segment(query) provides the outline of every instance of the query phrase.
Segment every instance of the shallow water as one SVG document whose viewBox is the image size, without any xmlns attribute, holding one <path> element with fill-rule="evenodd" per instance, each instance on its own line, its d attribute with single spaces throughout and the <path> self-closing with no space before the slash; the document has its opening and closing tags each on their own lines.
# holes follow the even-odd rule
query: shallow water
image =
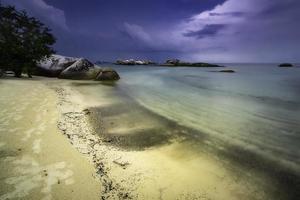
<svg viewBox="0 0 300 200">
<path fill-rule="evenodd" d="M 78 85 L 82 93 L 107 103 L 93 109 L 100 117 L 103 133 L 107 136 L 110 143 L 127 150 L 143 150 L 161 146 L 167 146 L 179 142 L 180 149 L 176 144 L 172 149 L 173 154 L 179 155 L 183 154 L 193 160 L 205 155 L 215 156 L 218 162 L 211 162 L 210 164 L 222 163 L 219 172 L 222 167 L 236 172 L 237 177 L 245 172 L 245 180 L 249 175 L 253 179 L 252 184 L 257 183 L 256 176 L 266 181 L 257 181 L 264 185 L 273 184 L 269 192 L 279 195 L 284 199 L 292 199 L 299 195 L 300 149 L 300 81 L 299 76 L 300 68 L 279 68 L 275 65 L 257 64 L 240 65 L 234 64 L 229 67 L 237 72 L 233 74 L 212 72 L 219 69 L 201 68 L 188 68 L 182 67 L 174 68 L 135 66 L 113 66 L 120 74 L 121 80 L 114 85 L 101 86 L 97 85 Z M 200 161 L 185 164 L 187 169 L 200 165 Z M 190 181 L 192 176 L 202 176 L 194 172 L 187 176 L 180 174 Z M 261 192 L 254 198 L 259 199 L 266 199 Z M 247 195 L 250 199 L 255 197 Z M 242 180 L 239 184 L 245 183 Z"/>
<path fill-rule="evenodd" d="M 284 69 L 276 67 L 276 65 L 235 65 L 230 67 L 238 72 L 234 74 L 218 73 L 213 73 L 210 69 L 188 68 L 154 68 L 145 67 L 141 69 L 138 67 L 128 69 L 125 67 L 119 67 L 122 79 L 118 85 L 119 88 L 148 109 L 162 116 L 175 121 L 187 127 L 192 127 L 213 137 L 219 137 L 226 140 L 230 143 L 234 143 L 241 145 L 259 153 L 264 154 L 299 170 L 300 160 L 300 78 L 300 68 L 294 68 Z"/>
</svg>

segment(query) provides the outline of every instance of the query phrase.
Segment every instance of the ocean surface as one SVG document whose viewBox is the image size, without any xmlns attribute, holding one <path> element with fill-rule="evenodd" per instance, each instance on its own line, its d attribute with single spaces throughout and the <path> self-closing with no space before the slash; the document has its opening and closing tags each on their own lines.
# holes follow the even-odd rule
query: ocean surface
<svg viewBox="0 0 300 200">
<path fill-rule="evenodd" d="M 106 99 L 106 102 L 113 102 L 112 106 L 100 108 L 100 112 L 107 131 L 115 135 L 122 135 L 131 139 L 123 144 L 127 147 L 134 150 L 158 146 L 170 142 L 173 134 L 185 141 L 195 141 L 185 146 L 195 146 L 202 151 L 206 149 L 216 155 L 219 159 L 239 169 L 243 174 L 247 171 L 256 171 L 248 177 L 260 175 L 271 177 L 268 181 L 275 184 L 274 193 L 280 188 L 281 192 L 289 197 L 282 199 L 292 199 L 299 194 L 300 160 L 300 67 L 286 68 L 280 68 L 275 64 L 226 64 L 227 69 L 233 69 L 237 73 L 225 73 L 215 72 L 221 68 L 170 67 L 148 66 L 122 66 L 110 65 L 120 73 L 121 78 L 115 85 L 85 87 L 84 92 L 88 94 L 98 95 L 99 100 Z M 193 156 L 197 154 L 198 150 L 194 150 Z"/>
</svg>

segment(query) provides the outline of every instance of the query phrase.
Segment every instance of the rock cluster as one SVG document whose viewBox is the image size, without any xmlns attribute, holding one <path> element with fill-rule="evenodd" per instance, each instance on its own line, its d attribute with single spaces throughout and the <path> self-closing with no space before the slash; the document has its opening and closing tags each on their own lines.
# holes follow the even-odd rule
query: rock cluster
<svg viewBox="0 0 300 200">
<path fill-rule="evenodd" d="M 195 67 L 224 67 L 216 64 L 205 63 L 201 62 L 193 63 L 180 61 L 179 59 L 171 59 L 167 60 L 164 64 L 161 64 L 161 66 L 178 66 Z"/>
<path fill-rule="evenodd" d="M 78 58 L 68 57 L 57 55 L 52 55 L 51 57 L 44 60 L 40 62 L 37 66 L 36 75 L 52 77 L 56 77 L 64 79 L 86 80 L 111 81 L 119 80 L 120 78 L 117 72 L 110 68 L 101 68 L 88 60 L 84 58 Z"/>
<path fill-rule="evenodd" d="M 116 63 L 118 65 L 150 65 L 155 64 L 154 62 L 147 60 L 140 60 L 128 59 L 126 60 L 117 60 Z"/>
</svg>

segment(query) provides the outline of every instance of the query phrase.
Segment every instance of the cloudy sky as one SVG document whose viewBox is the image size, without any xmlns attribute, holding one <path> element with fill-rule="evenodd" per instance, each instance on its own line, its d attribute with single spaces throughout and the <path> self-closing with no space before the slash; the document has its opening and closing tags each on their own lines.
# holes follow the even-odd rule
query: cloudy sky
<svg viewBox="0 0 300 200">
<path fill-rule="evenodd" d="M 15 5 L 19 9 L 24 9 L 32 15 L 38 18 L 51 28 L 57 39 L 55 47 L 57 53 L 69 56 L 87 57 L 94 61 L 99 60 L 111 61 L 121 58 L 149 59 L 160 61 L 170 58 L 178 58 L 189 61 L 226 62 L 300 62 L 300 0 L 84 0 L 1 0 L 5 4 Z"/>
</svg>

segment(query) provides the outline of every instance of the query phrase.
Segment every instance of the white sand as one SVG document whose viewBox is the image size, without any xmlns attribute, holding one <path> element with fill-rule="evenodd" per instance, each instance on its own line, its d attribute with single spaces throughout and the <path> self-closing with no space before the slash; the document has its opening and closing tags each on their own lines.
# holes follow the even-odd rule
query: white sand
<svg viewBox="0 0 300 200">
<path fill-rule="evenodd" d="M 42 81 L 36 78 L 32 80 L 23 79 L 9 80 L 0 80 L 0 149 L 0 199 L 95 199 L 99 199 L 101 190 L 101 184 L 94 177 L 94 168 L 79 152 L 74 149 L 57 128 L 57 123 L 59 115 L 56 105 L 58 101 L 57 96 L 54 91 L 48 88 Z"/>
</svg>

